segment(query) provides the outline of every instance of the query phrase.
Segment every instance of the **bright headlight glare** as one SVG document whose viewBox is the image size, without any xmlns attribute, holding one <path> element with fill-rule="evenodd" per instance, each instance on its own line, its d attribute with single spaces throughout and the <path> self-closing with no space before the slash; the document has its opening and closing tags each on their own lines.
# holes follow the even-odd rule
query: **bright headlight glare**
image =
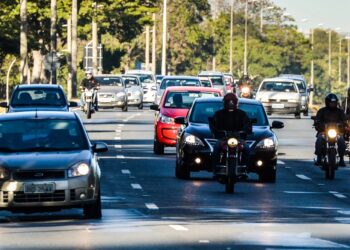
<svg viewBox="0 0 350 250">
<path fill-rule="evenodd" d="M 185 138 L 185 143 L 188 144 L 198 146 L 204 146 L 203 142 L 200 139 L 193 135 L 186 135 Z"/>
<path fill-rule="evenodd" d="M 271 138 L 266 138 L 262 140 L 258 143 L 256 147 L 265 148 L 273 148 L 275 147 L 275 143 L 274 138 L 270 137 Z"/>
<path fill-rule="evenodd" d="M 228 142 L 228 146 L 232 148 L 237 147 L 238 143 L 238 140 L 235 138 L 229 138 L 227 144 Z"/>
<path fill-rule="evenodd" d="M 243 87 L 241 91 L 242 93 L 247 94 L 251 91 L 250 90 L 249 87 Z"/>
<path fill-rule="evenodd" d="M 89 174 L 90 172 L 90 167 L 85 163 L 81 163 L 72 167 L 69 171 L 69 177 L 85 176 Z"/>
<path fill-rule="evenodd" d="M 329 138 L 330 138 L 334 139 L 337 135 L 337 131 L 334 129 L 329 129 L 327 133 Z"/>
<path fill-rule="evenodd" d="M 0 179 L 5 179 L 9 178 L 9 171 L 7 169 L 0 167 Z"/>
</svg>

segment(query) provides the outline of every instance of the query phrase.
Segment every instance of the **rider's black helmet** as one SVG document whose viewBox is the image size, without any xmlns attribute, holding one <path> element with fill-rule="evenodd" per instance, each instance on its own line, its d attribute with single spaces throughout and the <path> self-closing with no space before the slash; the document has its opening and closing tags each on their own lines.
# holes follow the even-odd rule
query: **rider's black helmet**
<svg viewBox="0 0 350 250">
<path fill-rule="evenodd" d="M 337 103 L 337 106 L 339 101 L 338 98 L 335 94 L 331 93 L 329 94 L 325 97 L 325 101 L 326 107 L 329 107 L 329 105 L 332 101 L 333 102 Z"/>
</svg>

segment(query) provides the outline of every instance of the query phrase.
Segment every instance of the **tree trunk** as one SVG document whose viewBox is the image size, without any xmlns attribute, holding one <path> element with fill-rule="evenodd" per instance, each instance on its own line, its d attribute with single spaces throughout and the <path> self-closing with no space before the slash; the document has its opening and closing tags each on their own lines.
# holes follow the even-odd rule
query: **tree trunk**
<svg viewBox="0 0 350 250">
<path fill-rule="evenodd" d="M 72 49 L 71 53 L 72 73 L 72 93 L 73 97 L 77 97 L 77 49 L 78 51 L 77 44 L 77 33 L 78 13 L 78 0 L 72 0 L 72 45 L 71 43 Z"/>
<path fill-rule="evenodd" d="M 21 78 L 21 83 L 24 84 L 29 83 L 28 78 L 28 41 L 27 34 L 28 30 L 27 15 L 27 0 L 21 0 L 20 3 L 20 20 L 21 24 L 20 31 L 20 50 L 21 64 L 20 68 Z"/>
<path fill-rule="evenodd" d="M 45 82 L 45 76 L 43 64 L 44 58 L 44 56 L 42 55 L 40 50 L 36 50 L 32 52 L 33 58 L 33 63 L 32 78 L 32 82 L 35 83 L 41 83 Z"/>
<path fill-rule="evenodd" d="M 57 29 L 57 0 L 51 0 L 51 19 L 50 38 L 50 52 L 54 54 L 56 54 L 57 48 L 57 35 L 56 37 Z M 53 65 L 52 67 L 51 74 L 51 78 L 50 83 L 53 84 L 57 84 L 57 71 L 55 67 Z M 50 62 L 53 64 L 56 62 Z"/>
</svg>

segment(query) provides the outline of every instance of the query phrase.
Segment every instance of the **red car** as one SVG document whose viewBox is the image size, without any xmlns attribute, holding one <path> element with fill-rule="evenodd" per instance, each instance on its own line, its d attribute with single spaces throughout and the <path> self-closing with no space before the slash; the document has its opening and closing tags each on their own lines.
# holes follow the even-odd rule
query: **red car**
<svg viewBox="0 0 350 250">
<path fill-rule="evenodd" d="M 222 96 L 220 89 L 211 88 L 205 87 L 168 87 L 163 94 L 159 105 L 151 105 L 151 109 L 157 111 L 155 119 L 155 128 L 154 145 L 153 150 L 155 154 L 164 154 L 164 147 L 172 147 L 176 146 L 177 133 L 179 128 L 181 125 L 174 123 L 174 118 L 179 116 L 181 117 L 185 117 L 191 107 L 193 102 L 196 98 L 205 97 L 218 97 Z"/>
</svg>

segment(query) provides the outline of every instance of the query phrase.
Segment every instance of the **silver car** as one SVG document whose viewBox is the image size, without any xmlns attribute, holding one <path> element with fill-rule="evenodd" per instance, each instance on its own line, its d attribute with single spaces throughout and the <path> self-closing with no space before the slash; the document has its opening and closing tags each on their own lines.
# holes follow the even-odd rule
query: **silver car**
<svg viewBox="0 0 350 250">
<path fill-rule="evenodd" d="M 100 88 L 98 92 L 98 108 L 121 108 L 123 112 L 128 110 L 127 94 L 124 82 L 121 76 L 115 75 L 99 75 L 94 77 L 100 85 Z"/>
<path fill-rule="evenodd" d="M 227 92 L 226 87 L 226 83 L 224 74 L 222 72 L 208 71 L 201 71 L 198 75 L 198 77 L 203 78 L 208 78 L 211 82 L 213 87 L 221 90 L 223 97 Z"/>
<path fill-rule="evenodd" d="M 107 145 L 103 143 L 91 143 L 80 119 L 77 114 L 72 112 L 33 111 L 4 114 L 0 118 L 0 155 L 0 209 L 8 210 L 14 212 L 20 212 L 29 213 L 45 211 L 56 211 L 62 209 L 77 207 L 83 208 L 85 216 L 89 218 L 101 218 L 100 170 L 96 153 L 108 151 Z"/>
<path fill-rule="evenodd" d="M 140 77 L 136 75 L 123 75 L 122 77 L 125 84 L 127 95 L 128 101 L 128 105 L 131 106 L 136 106 L 140 109 L 143 109 L 143 89 L 141 83 Z"/>
<path fill-rule="evenodd" d="M 135 75 L 139 76 L 142 85 L 143 91 L 143 102 L 146 103 L 154 103 L 155 101 L 157 90 L 157 86 L 155 77 L 151 71 L 141 70 L 131 70 L 126 72 L 126 74 L 131 75 Z"/>
<path fill-rule="evenodd" d="M 260 85 L 256 95 L 256 99 L 262 102 L 267 114 L 273 114 L 271 113 L 282 114 L 294 114 L 297 119 L 300 119 L 301 107 L 301 94 L 295 81 L 290 79 L 284 78 L 272 78 L 268 79 L 264 79 Z"/>
</svg>

